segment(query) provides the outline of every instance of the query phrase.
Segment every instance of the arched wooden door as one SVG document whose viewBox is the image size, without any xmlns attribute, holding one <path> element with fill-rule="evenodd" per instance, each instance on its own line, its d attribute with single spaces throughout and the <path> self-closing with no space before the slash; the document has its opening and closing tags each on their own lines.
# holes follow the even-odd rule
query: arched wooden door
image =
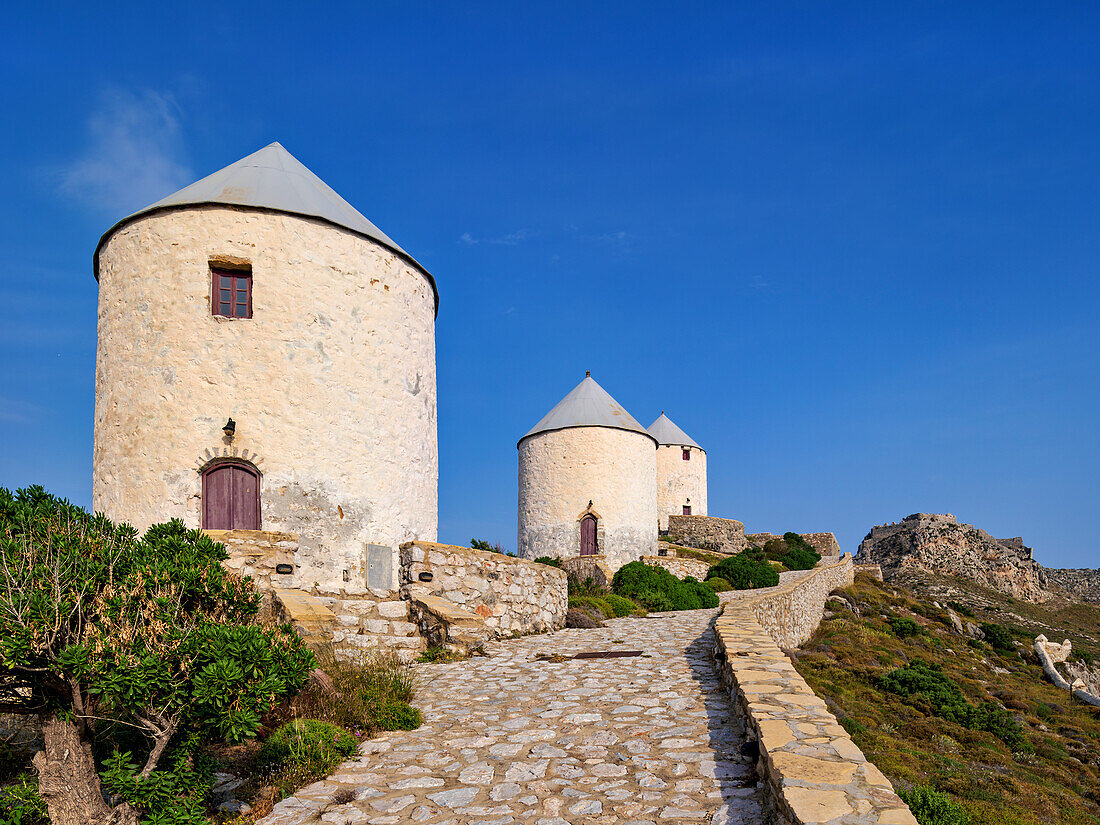
<svg viewBox="0 0 1100 825">
<path fill-rule="evenodd" d="M 581 522 L 581 544 L 580 555 L 594 555 L 599 553 L 597 538 L 597 520 L 594 516 L 588 515 L 583 518 Z"/>
<path fill-rule="evenodd" d="M 229 463 L 214 466 L 203 474 L 202 508 L 203 512 L 202 524 L 204 529 L 230 530 L 235 529 L 260 529 L 260 518 L 259 473 L 250 467 Z"/>
</svg>

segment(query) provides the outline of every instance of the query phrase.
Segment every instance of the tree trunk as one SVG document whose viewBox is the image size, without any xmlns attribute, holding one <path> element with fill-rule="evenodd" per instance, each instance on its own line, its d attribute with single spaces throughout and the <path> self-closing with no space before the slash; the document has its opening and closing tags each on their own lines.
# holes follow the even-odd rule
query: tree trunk
<svg viewBox="0 0 1100 825">
<path fill-rule="evenodd" d="M 123 824 L 137 821 L 128 805 L 112 810 L 104 801 L 90 743 L 84 740 L 77 724 L 50 715 L 43 720 L 44 749 L 34 756 L 33 763 L 38 773 L 39 794 L 47 806 L 51 825 L 101 825 L 108 822 Z"/>
</svg>

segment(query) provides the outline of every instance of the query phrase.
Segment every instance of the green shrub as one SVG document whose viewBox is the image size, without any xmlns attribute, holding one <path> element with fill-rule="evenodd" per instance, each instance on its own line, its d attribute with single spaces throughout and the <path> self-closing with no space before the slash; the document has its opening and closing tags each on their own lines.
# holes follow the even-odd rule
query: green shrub
<svg viewBox="0 0 1100 825">
<path fill-rule="evenodd" d="M 740 590 L 776 586 L 779 582 L 779 574 L 766 559 L 764 552 L 757 548 L 750 548 L 726 559 L 710 568 L 707 578 L 721 578 L 728 582 L 733 589 Z"/>
<path fill-rule="evenodd" d="M 876 683 L 882 689 L 908 699 L 927 714 L 942 718 L 970 729 L 989 732 L 1013 748 L 1028 747 L 1021 725 L 1012 718 L 1011 714 L 991 702 L 984 702 L 976 706 L 970 705 L 957 684 L 943 672 L 940 666 L 914 660 L 909 666 L 899 668 L 877 677 Z"/>
<path fill-rule="evenodd" d="M 284 793 L 309 782 L 328 776 L 337 765 L 357 752 L 358 741 L 348 730 L 322 720 L 294 720 L 280 727 L 266 740 L 257 757 L 257 767 L 271 773 L 280 792 Z"/>
<path fill-rule="evenodd" d="M 616 615 L 615 610 L 605 597 L 589 596 L 570 596 L 568 603 L 569 608 L 578 608 L 591 607 L 605 618 L 614 618 Z"/>
<path fill-rule="evenodd" d="M 494 545 L 486 541 L 477 539 L 471 539 L 470 545 L 472 549 L 490 553 L 498 554 L 515 557 L 515 553 L 506 550 L 499 542 Z"/>
<path fill-rule="evenodd" d="M 704 583 L 709 586 L 715 592 L 723 592 L 731 590 L 732 588 L 729 582 L 722 578 L 718 577 L 709 577 Z"/>
<path fill-rule="evenodd" d="M 636 614 L 641 611 L 638 604 L 628 598 L 612 593 L 603 598 L 610 606 L 613 610 L 616 617 L 624 617 Z"/>
<path fill-rule="evenodd" d="M 0 825 L 48 825 L 49 821 L 46 804 L 38 795 L 36 778 L 28 773 L 16 776 L 13 783 L 0 788 Z"/>
<path fill-rule="evenodd" d="M 144 823 L 167 823 L 171 825 L 207 825 L 204 801 L 212 785 L 214 764 L 199 748 L 199 736 L 193 735 L 190 739 L 167 752 L 159 767 L 147 777 L 142 776 L 141 766 L 133 760 L 130 752 L 120 752 L 116 749 L 105 761 L 102 773 L 104 787 L 113 795 L 128 803 L 141 815 Z"/>
<path fill-rule="evenodd" d="M 996 650 L 1000 652 L 1015 652 L 1016 648 L 1014 638 L 1008 629 L 999 625 L 987 622 L 981 622 L 981 628 L 985 636 L 985 641 Z"/>
<path fill-rule="evenodd" d="M 225 570 L 226 548 L 178 520 L 153 526 L 141 537 L 129 525 L 117 525 L 34 487 L 13 492 L 0 488 L 0 566 L 7 580 L 0 592 L 0 692 L 19 713 L 34 714 L 50 709 L 43 723 L 107 754 L 116 748 L 126 759 L 112 761 L 114 778 L 122 782 L 131 755 L 147 776 L 140 784 L 176 782 L 174 793 L 190 794 L 180 785 L 188 776 L 166 763 L 196 733 L 208 740 L 238 741 L 256 734 L 262 717 L 303 688 L 315 659 L 291 628 L 264 629 L 253 623 L 261 599 L 250 582 Z M 46 753 L 51 763 L 64 765 L 73 795 L 49 800 L 59 817 L 109 818 L 109 807 L 101 801 L 101 781 L 90 761 Z M 148 809 L 151 817 L 166 816 L 176 803 L 169 801 L 165 810 Z M 60 737 L 44 737 L 48 750 Z M 96 731 L 85 720 L 96 718 Z M 127 730 L 134 744 L 123 741 Z"/>
<path fill-rule="evenodd" d="M 609 592 L 607 588 L 599 585 L 591 577 L 587 577 L 583 582 L 570 578 L 567 585 L 569 597 L 580 596 L 593 596 L 600 597 L 604 596 Z"/>
<path fill-rule="evenodd" d="M 901 790 L 897 793 L 908 806 L 920 825 L 966 825 L 971 820 L 968 812 L 948 795 L 926 786 L 917 786 L 909 790 Z"/>
<path fill-rule="evenodd" d="M 652 611 L 680 610 L 718 607 L 718 599 L 713 590 L 692 578 L 682 581 L 664 568 L 637 561 L 625 565 L 616 572 L 612 582 L 612 591 L 619 595 L 634 599 Z"/>
<path fill-rule="evenodd" d="M 891 617 L 888 622 L 894 634 L 900 638 L 907 638 L 926 634 L 925 629 L 917 622 L 909 618 Z"/>
<path fill-rule="evenodd" d="M 562 561 L 560 558 L 545 556 L 541 556 L 534 559 L 534 562 L 558 568 L 562 568 Z"/>
<path fill-rule="evenodd" d="M 955 601 L 948 601 L 947 606 L 956 612 L 969 617 L 974 617 L 975 615 L 972 609 L 965 604 Z"/>
</svg>

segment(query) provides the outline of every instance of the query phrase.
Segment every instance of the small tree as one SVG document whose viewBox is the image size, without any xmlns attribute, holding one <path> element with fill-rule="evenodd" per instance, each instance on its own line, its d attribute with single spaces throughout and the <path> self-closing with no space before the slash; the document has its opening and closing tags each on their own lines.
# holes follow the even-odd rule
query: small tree
<svg viewBox="0 0 1100 825">
<path fill-rule="evenodd" d="M 170 744 L 198 734 L 233 741 L 254 735 L 264 714 L 283 698 L 297 693 L 307 680 L 314 658 L 289 629 L 267 630 L 251 624 L 260 602 L 250 582 L 227 571 L 220 563 L 227 557 L 224 547 L 178 521 L 152 526 L 142 538 L 129 525 L 118 525 L 32 487 L 14 493 L 0 487 L 0 711 L 40 715 L 45 749 L 34 756 L 41 794 L 54 825 L 137 821 L 137 813 L 127 803 L 111 808 L 104 802 L 93 753 L 97 730 L 115 731 L 121 726 L 141 732 L 146 746 L 134 767 L 133 781 L 113 790 L 141 806 L 143 782 L 148 783 Z M 115 754 L 111 771 L 116 780 L 131 754 Z"/>
</svg>

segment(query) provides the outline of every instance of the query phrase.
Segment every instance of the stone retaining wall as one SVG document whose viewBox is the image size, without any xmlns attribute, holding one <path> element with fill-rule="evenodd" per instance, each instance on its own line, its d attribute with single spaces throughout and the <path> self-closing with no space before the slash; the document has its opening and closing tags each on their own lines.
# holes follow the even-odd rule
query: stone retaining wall
<svg viewBox="0 0 1100 825">
<path fill-rule="evenodd" d="M 690 576 L 700 581 L 704 580 L 711 566 L 705 562 L 694 559 L 668 556 L 643 556 L 641 560 L 647 564 L 662 567 L 681 579 Z"/>
<path fill-rule="evenodd" d="M 669 515 L 668 534 L 678 538 L 680 544 L 697 548 L 708 547 L 720 552 L 733 553 L 739 552 L 748 546 L 745 535 L 744 524 L 736 520 L 705 516 L 697 516 Z"/>
<path fill-rule="evenodd" d="M 854 571 L 850 554 L 838 562 L 822 566 L 773 588 L 742 592 L 728 598 L 715 626 L 717 663 L 722 676 L 759 746 L 757 770 L 765 785 L 765 801 L 776 821 L 789 825 L 836 821 L 851 825 L 916 825 L 916 819 L 897 795 L 888 779 L 868 760 L 796 670 L 779 646 L 794 647 L 807 639 L 821 620 L 825 598 L 831 590 L 853 583 Z"/>
<path fill-rule="evenodd" d="M 288 589 L 275 590 L 276 616 L 282 621 L 289 622 L 309 646 L 317 648 L 331 647 L 338 659 L 346 661 L 360 661 L 366 655 L 391 651 L 407 661 L 414 658 L 426 647 L 416 624 L 410 620 L 409 602 L 402 599 L 396 591 L 355 588 L 348 590 L 330 587 L 315 589 L 311 592 Z"/>
<path fill-rule="evenodd" d="M 409 542 L 400 547 L 402 587 L 412 585 L 432 595 L 439 596 L 466 610 L 481 615 L 494 638 L 547 631 L 563 627 L 568 604 L 567 575 L 562 569 L 501 554 L 489 553 L 469 548 L 425 542 Z"/>
<path fill-rule="evenodd" d="M 298 549 L 298 534 L 258 530 L 203 530 L 205 534 L 215 541 L 225 545 L 229 557 L 224 563 L 225 567 L 244 576 L 251 576 L 259 591 L 269 591 L 274 588 L 292 588 L 297 586 L 297 570 L 295 562 L 295 555 Z M 278 573 L 277 568 L 281 565 L 289 566 L 289 572 Z"/>
</svg>

